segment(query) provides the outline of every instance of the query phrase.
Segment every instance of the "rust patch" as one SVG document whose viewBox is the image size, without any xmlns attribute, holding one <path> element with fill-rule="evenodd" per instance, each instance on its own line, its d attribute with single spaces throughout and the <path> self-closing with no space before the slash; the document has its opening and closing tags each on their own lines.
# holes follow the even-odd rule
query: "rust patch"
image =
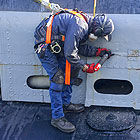
<svg viewBox="0 0 140 140">
<path fill-rule="evenodd" d="M 139 57 L 140 55 L 140 51 L 138 50 L 128 50 L 128 57 Z"/>
</svg>

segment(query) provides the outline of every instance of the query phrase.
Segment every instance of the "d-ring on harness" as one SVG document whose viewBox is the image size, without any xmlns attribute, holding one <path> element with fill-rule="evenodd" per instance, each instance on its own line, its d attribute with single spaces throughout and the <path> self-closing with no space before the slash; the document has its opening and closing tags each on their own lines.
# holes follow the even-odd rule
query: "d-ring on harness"
<svg viewBox="0 0 140 140">
<path fill-rule="evenodd" d="M 51 52 L 53 53 L 57 53 L 56 54 L 61 52 L 61 48 L 59 44 L 57 42 L 53 42 L 52 44 L 51 42 L 50 49 L 51 47 Z"/>
</svg>

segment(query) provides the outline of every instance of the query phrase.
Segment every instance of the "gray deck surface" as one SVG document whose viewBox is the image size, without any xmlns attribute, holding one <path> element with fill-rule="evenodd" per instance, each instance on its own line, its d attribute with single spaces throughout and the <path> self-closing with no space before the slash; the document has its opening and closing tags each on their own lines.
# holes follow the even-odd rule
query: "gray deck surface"
<svg viewBox="0 0 140 140">
<path fill-rule="evenodd" d="M 17 102 L 4 102 L 0 101 L 0 140 L 140 140 L 140 111 L 136 111 L 137 116 L 137 120 L 136 127 L 134 128 L 130 131 L 126 131 L 115 133 L 108 133 L 98 132 L 92 129 L 88 126 L 86 121 L 87 115 L 88 114 L 90 110 L 98 108 L 98 107 L 93 106 L 89 108 L 87 108 L 84 112 L 77 114 L 73 113 L 69 113 L 65 114 L 66 118 L 73 123 L 76 127 L 77 128 L 75 132 L 70 134 L 63 133 L 50 125 L 51 117 L 51 113 L 50 104 L 31 103 Z"/>
</svg>

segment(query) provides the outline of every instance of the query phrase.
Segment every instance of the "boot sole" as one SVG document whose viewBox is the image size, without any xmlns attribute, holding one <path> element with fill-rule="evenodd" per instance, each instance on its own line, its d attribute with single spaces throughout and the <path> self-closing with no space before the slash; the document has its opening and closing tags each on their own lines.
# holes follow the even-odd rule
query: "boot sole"
<svg viewBox="0 0 140 140">
<path fill-rule="evenodd" d="M 57 128 L 63 132 L 70 133 L 74 132 L 76 129 L 77 128 L 70 130 L 65 130 L 56 125 L 52 123 L 50 124 L 55 127 L 56 128 Z"/>
<path fill-rule="evenodd" d="M 77 111 L 65 110 L 64 109 L 64 113 L 70 112 L 73 113 L 71 112 L 75 113 L 79 113 L 84 111 L 86 109 L 84 109 Z"/>
</svg>

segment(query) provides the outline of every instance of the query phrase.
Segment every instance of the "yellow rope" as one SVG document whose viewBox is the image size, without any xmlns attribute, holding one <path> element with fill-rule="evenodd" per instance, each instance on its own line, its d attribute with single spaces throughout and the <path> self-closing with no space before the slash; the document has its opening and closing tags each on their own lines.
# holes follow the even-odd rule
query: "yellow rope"
<svg viewBox="0 0 140 140">
<path fill-rule="evenodd" d="M 48 5 L 44 5 L 47 9 L 51 10 L 51 4 L 48 0 Z M 42 0 L 35 0 L 33 1 L 41 4 L 42 4 Z"/>
<path fill-rule="evenodd" d="M 94 8 L 93 13 L 93 17 L 95 17 L 96 7 L 96 1 L 98 0 L 94 0 Z"/>
</svg>

